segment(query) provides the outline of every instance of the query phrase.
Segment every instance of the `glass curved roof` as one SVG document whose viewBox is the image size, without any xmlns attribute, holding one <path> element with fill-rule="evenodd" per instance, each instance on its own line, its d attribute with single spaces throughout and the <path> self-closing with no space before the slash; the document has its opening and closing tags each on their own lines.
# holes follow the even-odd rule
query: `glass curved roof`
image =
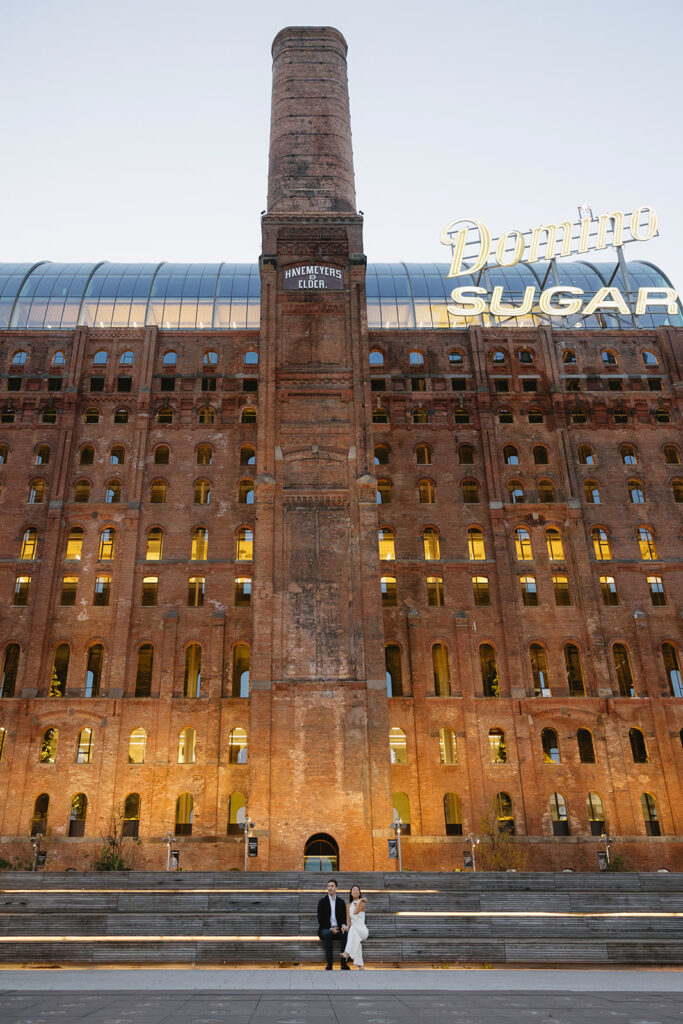
<svg viewBox="0 0 683 1024">
<path fill-rule="evenodd" d="M 96 263 L 66 264 L 43 262 L 32 264 L 0 264 L 0 330 L 71 330 L 78 326 L 97 328 L 156 326 L 163 330 L 258 329 L 260 325 L 260 278 L 257 264 L 219 263 Z M 367 268 L 367 308 L 369 329 L 422 329 L 466 327 L 470 324 L 524 326 L 550 324 L 555 328 L 652 328 L 664 325 L 683 326 L 680 302 L 677 313 L 669 316 L 663 307 L 640 316 L 601 312 L 591 317 L 549 317 L 538 312 L 537 299 L 543 287 L 566 285 L 581 288 L 587 301 L 601 286 L 617 286 L 627 298 L 640 287 L 672 287 L 665 274 L 649 262 L 636 261 L 627 265 L 628 282 L 624 281 L 618 263 L 569 262 L 522 264 L 506 268 L 486 268 L 475 278 L 470 275 L 447 280 L 447 263 L 370 263 Z M 502 287 L 502 302 L 510 306 L 520 305 L 527 286 L 535 289 L 532 311 L 525 315 L 457 317 L 448 311 L 452 287 L 484 287 L 490 300 L 494 287 Z"/>
</svg>

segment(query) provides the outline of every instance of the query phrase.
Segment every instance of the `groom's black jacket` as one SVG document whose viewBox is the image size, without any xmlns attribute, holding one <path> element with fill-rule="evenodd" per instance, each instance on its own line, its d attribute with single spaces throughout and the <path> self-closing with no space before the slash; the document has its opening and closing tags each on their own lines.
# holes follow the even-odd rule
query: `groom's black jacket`
<svg viewBox="0 0 683 1024">
<path fill-rule="evenodd" d="M 331 925 L 331 909 L 329 897 L 327 895 L 320 899 L 317 910 L 318 922 L 318 935 L 320 936 L 323 929 L 328 929 Z M 335 913 L 338 926 L 341 932 L 342 925 L 346 925 L 346 905 L 344 901 L 341 897 L 337 896 L 335 900 Z"/>
</svg>

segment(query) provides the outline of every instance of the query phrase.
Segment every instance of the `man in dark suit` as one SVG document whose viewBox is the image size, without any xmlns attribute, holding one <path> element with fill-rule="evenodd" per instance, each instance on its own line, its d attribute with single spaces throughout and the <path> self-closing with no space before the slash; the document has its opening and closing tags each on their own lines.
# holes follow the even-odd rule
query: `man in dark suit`
<svg viewBox="0 0 683 1024">
<path fill-rule="evenodd" d="M 318 935 L 324 945 L 326 958 L 326 970 L 333 970 L 333 941 L 338 940 L 341 944 L 341 950 L 343 954 L 347 940 L 346 907 L 344 900 L 337 895 L 337 881 L 331 878 L 327 884 L 327 894 L 319 901 L 317 910 L 318 922 Z M 343 957 L 341 957 L 341 970 L 350 970 L 349 965 Z"/>
</svg>

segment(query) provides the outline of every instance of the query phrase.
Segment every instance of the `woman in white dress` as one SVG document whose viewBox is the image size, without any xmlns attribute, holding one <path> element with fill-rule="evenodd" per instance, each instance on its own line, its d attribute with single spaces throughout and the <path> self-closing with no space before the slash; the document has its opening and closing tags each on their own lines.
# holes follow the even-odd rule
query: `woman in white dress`
<svg viewBox="0 0 683 1024">
<path fill-rule="evenodd" d="M 364 970 L 364 964 L 362 950 L 362 942 L 368 937 L 369 933 L 365 923 L 365 917 L 366 899 L 362 897 L 359 885 L 353 885 L 350 891 L 347 907 L 347 938 L 345 950 L 342 954 L 347 961 L 351 959 L 360 970 Z"/>
</svg>

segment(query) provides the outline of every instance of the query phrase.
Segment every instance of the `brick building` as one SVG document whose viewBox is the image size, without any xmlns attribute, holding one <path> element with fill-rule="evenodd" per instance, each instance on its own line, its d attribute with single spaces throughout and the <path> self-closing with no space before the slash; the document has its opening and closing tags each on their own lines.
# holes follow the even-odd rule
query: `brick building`
<svg viewBox="0 0 683 1024">
<path fill-rule="evenodd" d="M 49 834 L 48 867 L 87 866 L 113 811 L 140 840 L 139 866 L 163 867 L 167 833 L 176 834 L 183 867 L 230 869 L 242 864 L 245 805 L 259 838 L 259 867 L 276 870 L 337 864 L 344 869 L 387 869 L 392 819 L 402 818 L 404 867 L 448 870 L 461 865 L 465 839 L 490 806 L 535 868 L 594 870 L 600 834 L 607 829 L 631 867 L 682 867 L 683 688 L 680 674 L 681 316 L 596 314 L 574 326 L 540 316 L 455 322 L 447 310 L 446 265 L 367 265 L 355 201 L 344 40 L 336 30 L 306 28 L 281 31 L 275 41 L 268 203 L 259 265 L 4 265 L 0 267 L 0 687 L 0 857 L 26 855 L 30 834 Z M 558 271 L 590 292 L 610 281 L 615 268 L 565 262 Z M 523 280 L 540 284 L 545 270 L 522 265 L 496 279 L 514 299 Z M 628 269 L 635 282 L 669 284 L 654 267 L 635 263 Z"/>
</svg>

